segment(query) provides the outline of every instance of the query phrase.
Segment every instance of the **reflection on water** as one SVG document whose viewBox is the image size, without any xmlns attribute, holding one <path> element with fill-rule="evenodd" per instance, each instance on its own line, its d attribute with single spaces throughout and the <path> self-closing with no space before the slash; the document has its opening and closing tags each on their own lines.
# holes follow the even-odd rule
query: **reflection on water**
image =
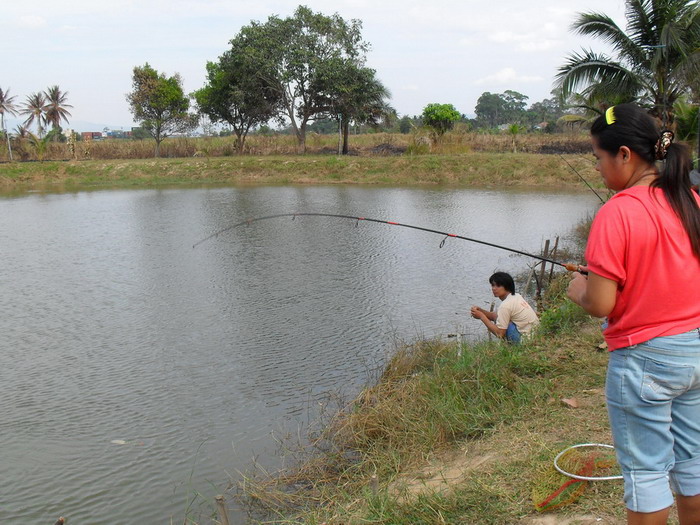
<svg viewBox="0 0 700 525">
<path fill-rule="evenodd" d="M 595 196 L 432 189 L 334 187 L 264 187 L 117 191 L 13 196 L 0 200 L 1 305 L 0 380 L 0 521 L 11 523 L 49 523 L 64 514 L 74 523 L 97 523 L 115 519 L 124 523 L 166 523 L 183 518 L 188 501 L 197 490 L 212 501 L 229 477 L 246 468 L 255 453 L 263 465 L 275 466 L 273 431 L 299 426 L 328 391 L 353 395 L 398 340 L 451 333 L 481 334 L 483 328 L 468 317 L 468 305 L 491 303 L 487 277 L 496 269 L 516 271 L 533 261 L 496 249 L 450 238 L 441 249 L 438 235 L 385 225 L 315 217 L 263 221 L 233 230 L 194 249 L 193 244 L 211 233 L 248 217 L 299 211 L 359 215 L 437 229 L 538 253 L 544 238 L 553 238 L 596 209 Z"/>
</svg>

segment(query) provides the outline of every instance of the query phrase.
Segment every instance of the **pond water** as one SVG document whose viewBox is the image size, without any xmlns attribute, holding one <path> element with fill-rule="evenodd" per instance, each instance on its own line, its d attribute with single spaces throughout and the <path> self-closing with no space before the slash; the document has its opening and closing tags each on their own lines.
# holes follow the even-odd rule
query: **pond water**
<svg viewBox="0 0 700 525">
<path fill-rule="evenodd" d="M 289 212 L 323 212 L 392 220 L 493 242 L 537 254 L 545 240 L 562 234 L 598 208 L 594 194 L 578 193 L 340 186 L 270 186 L 118 190 L 0 195 L 0 523 L 52 523 L 63 514 L 73 523 L 183 523 L 185 515 L 213 509 L 213 498 L 250 466 L 252 458 L 271 469 L 278 465 L 275 434 L 294 432 L 313 418 L 319 404 L 330 395 L 353 396 L 369 379 L 399 341 L 454 333 L 483 338 L 484 327 L 467 315 L 470 304 L 488 306 L 492 300 L 487 278 L 494 270 L 521 271 L 534 260 L 478 244 L 449 238 L 440 249 L 441 236 L 389 225 L 319 217 L 278 218 L 235 228 L 192 249 L 194 244 L 217 230 L 250 217 Z M 232 507 L 232 522 L 243 522 L 243 513 Z"/>
</svg>

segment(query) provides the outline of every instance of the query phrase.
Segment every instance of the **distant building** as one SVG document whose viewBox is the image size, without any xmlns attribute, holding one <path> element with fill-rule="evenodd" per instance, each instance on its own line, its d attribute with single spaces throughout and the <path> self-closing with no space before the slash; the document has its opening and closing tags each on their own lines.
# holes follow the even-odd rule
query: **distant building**
<svg viewBox="0 0 700 525">
<path fill-rule="evenodd" d="M 83 132 L 82 131 L 81 136 L 83 140 L 100 140 L 104 137 L 102 132 Z"/>
<path fill-rule="evenodd" d="M 107 137 L 110 138 L 122 139 L 131 137 L 131 131 L 117 130 L 111 130 L 106 133 Z"/>
</svg>

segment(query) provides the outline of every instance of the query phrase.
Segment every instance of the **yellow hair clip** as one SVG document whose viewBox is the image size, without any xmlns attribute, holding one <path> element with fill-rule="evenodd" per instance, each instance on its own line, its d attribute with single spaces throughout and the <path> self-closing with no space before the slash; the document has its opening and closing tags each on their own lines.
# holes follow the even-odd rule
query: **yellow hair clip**
<svg viewBox="0 0 700 525">
<path fill-rule="evenodd" d="M 606 122 L 608 125 L 612 125 L 616 120 L 616 118 L 614 114 L 614 106 L 610 106 L 606 111 L 605 114 Z"/>
</svg>

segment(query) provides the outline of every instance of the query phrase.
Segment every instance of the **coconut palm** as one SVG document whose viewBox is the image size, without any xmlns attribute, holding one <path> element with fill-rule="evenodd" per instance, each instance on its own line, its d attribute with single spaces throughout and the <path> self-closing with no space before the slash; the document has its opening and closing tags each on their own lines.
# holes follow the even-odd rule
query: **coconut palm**
<svg viewBox="0 0 700 525">
<path fill-rule="evenodd" d="M 9 96 L 10 88 L 4 91 L 0 87 L 0 126 L 2 130 L 5 130 L 5 122 L 4 118 L 5 114 L 16 116 L 17 114 L 17 107 L 14 102 L 15 96 Z"/>
<path fill-rule="evenodd" d="M 623 31 L 609 16 L 599 13 L 580 13 L 572 26 L 573 31 L 583 35 L 598 37 L 611 45 L 616 55 L 616 59 L 588 50 L 570 54 L 566 63 L 560 67 L 556 82 L 565 98 L 582 87 L 581 95 L 598 99 L 623 95 L 649 108 L 651 114 L 661 119 L 665 127 L 673 123 L 673 105 L 678 98 L 687 92 L 692 84 L 700 81 L 700 3 L 696 0 L 626 0 L 627 32 Z"/>
<path fill-rule="evenodd" d="M 33 123 L 36 122 L 37 128 L 37 134 L 40 138 L 43 134 L 44 126 L 46 119 L 44 108 L 46 101 L 45 95 L 40 92 L 30 94 L 27 98 L 24 107 L 20 112 L 23 115 L 27 115 L 24 125 L 28 127 Z"/>
<path fill-rule="evenodd" d="M 73 106 L 66 103 L 68 92 L 62 92 L 59 87 L 56 85 L 48 88 L 43 94 L 45 97 L 46 101 L 43 107 L 45 122 L 51 125 L 54 130 L 60 128 L 61 119 L 68 122 L 68 119 L 71 115 L 67 108 L 72 108 Z"/>
<path fill-rule="evenodd" d="M 4 91 L 0 87 L 0 130 L 5 136 L 7 144 L 10 162 L 12 159 L 12 152 L 11 145 L 5 124 L 5 114 L 16 116 L 17 114 L 17 108 L 14 103 L 15 96 L 9 96 L 9 88 Z"/>
<path fill-rule="evenodd" d="M 559 118 L 557 122 L 563 126 L 568 126 L 572 128 L 581 127 L 589 127 L 599 116 L 604 114 L 607 108 L 614 105 L 625 103 L 635 102 L 635 98 L 627 94 L 605 93 L 596 92 L 596 89 L 585 90 L 584 94 L 576 93 L 572 93 L 566 101 L 565 105 L 570 111 Z"/>
<path fill-rule="evenodd" d="M 29 132 L 29 142 L 32 147 L 33 148 L 38 161 L 43 162 L 48 148 L 48 143 L 51 137 L 47 136 L 42 138 L 35 135 Z"/>
<path fill-rule="evenodd" d="M 15 131 L 16 136 L 22 139 L 24 138 L 28 138 L 30 133 L 29 129 L 26 126 L 22 125 L 17 125 L 15 128 L 14 133 Z"/>
<path fill-rule="evenodd" d="M 513 123 L 506 128 L 506 132 L 510 135 L 512 139 L 513 153 L 517 153 L 516 140 L 517 135 L 525 131 L 525 127 L 524 127 L 517 123 Z"/>
</svg>

